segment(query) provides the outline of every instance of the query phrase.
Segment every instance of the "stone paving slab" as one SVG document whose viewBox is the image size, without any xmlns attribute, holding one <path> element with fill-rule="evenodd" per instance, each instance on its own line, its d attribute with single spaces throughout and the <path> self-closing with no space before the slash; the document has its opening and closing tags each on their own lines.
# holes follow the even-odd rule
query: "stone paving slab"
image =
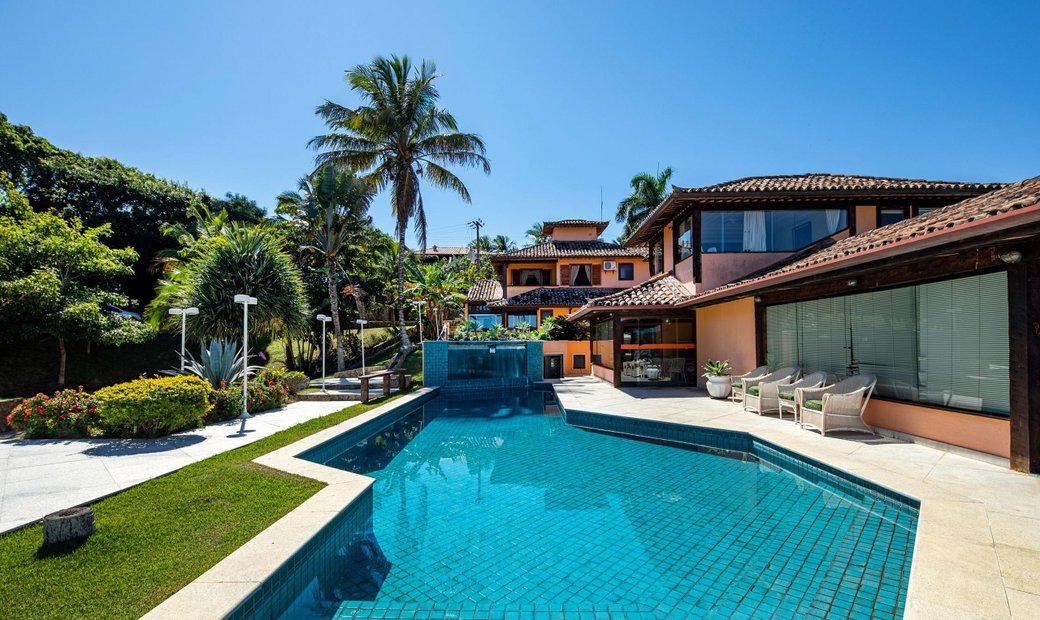
<svg viewBox="0 0 1040 620">
<path fill-rule="evenodd" d="M 0 440 L 0 534 L 39 520 L 45 515 L 58 510 L 90 502 L 153 478 L 166 474 L 203 459 L 253 442 L 300 423 L 338 411 L 350 404 L 342 402 L 297 402 L 278 409 L 256 414 L 246 423 L 246 434 L 239 434 L 239 420 L 231 420 L 157 439 Z"/>
<path fill-rule="evenodd" d="M 737 404 L 709 399 L 705 392 L 688 388 L 618 389 L 594 378 L 579 378 L 562 380 L 555 388 L 565 408 L 748 432 L 825 463 L 922 500 L 905 618 L 1040 618 L 1040 477 L 1017 473 L 986 458 L 976 459 L 922 445 L 862 434 L 837 434 L 826 437 L 801 429 L 791 421 L 746 412 Z"/>
</svg>

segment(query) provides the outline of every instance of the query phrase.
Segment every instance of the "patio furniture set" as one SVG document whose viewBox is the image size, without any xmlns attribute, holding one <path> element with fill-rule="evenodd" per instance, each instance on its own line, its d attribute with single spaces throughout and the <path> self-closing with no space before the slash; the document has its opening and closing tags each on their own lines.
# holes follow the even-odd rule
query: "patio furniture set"
<svg viewBox="0 0 1040 620">
<path fill-rule="evenodd" d="M 853 375 L 837 381 L 825 372 L 816 372 L 803 376 L 799 366 L 784 367 L 770 372 L 766 366 L 761 366 L 741 375 L 733 377 L 730 398 L 734 403 L 741 403 L 745 411 L 751 411 L 759 415 L 776 412 L 782 420 L 785 412 L 790 411 L 794 422 L 803 428 L 816 429 L 823 435 L 836 431 L 858 431 L 876 434 L 873 428 L 864 421 L 863 415 L 877 382 L 876 376 L 869 374 Z"/>
</svg>

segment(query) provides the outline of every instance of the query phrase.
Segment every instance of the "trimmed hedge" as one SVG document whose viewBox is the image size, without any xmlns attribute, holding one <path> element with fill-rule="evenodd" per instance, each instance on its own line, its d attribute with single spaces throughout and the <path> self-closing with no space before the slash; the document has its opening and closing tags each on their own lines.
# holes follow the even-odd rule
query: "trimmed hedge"
<svg viewBox="0 0 1040 620">
<path fill-rule="evenodd" d="M 200 378 L 193 376 L 173 376 L 160 378 L 144 378 L 103 388 L 93 394 L 98 403 L 97 411 L 100 417 L 100 425 L 107 434 L 124 437 L 153 437 L 192 427 L 201 427 L 210 404 L 209 399 L 209 386 Z"/>
</svg>

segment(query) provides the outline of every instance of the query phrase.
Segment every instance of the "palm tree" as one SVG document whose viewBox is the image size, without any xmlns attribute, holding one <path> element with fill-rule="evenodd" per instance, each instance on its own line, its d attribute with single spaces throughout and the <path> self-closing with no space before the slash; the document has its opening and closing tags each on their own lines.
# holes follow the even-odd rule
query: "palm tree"
<svg viewBox="0 0 1040 620">
<path fill-rule="evenodd" d="M 533 224 L 525 233 L 525 236 L 531 239 L 536 244 L 545 242 L 548 238 L 544 232 L 544 222 L 538 221 Z"/>
<path fill-rule="evenodd" d="M 465 292 L 468 287 L 466 283 L 457 272 L 448 269 L 445 263 L 436 262 L 425 264 L 412 262 L 408 264 L 408 279 L 407 286 L 413 298 L 426 302 L 425 309 L 433 315 L 436 334 L 440 332 L 448 312 L 461 310 L 465 297 Z"/>
<path fill-rule="evenodd" d="M 336 165 L 361 173 L 379 189 L 391 188 L 391 207 L 395 216 L 398 245 L 396 307 L 400 329 L 401 349 L 394 362 L 395 366 L 402 364 L 413 348 L 407 333 L 404 305 L 406 234 L 410 222 L 414 222 L 414 229 L 420 248 L 426 247 L 426 221 L 421 192 L 420 177 L 435 186 L 455 192 L 467 203 L 471 202 L 469 191 L 461 180 L 446 166 L 474 166 L 490 174 L 484 141 L 475 134 L 460 132 L 455 119 L 448 111 L 437 106 L 439 94 L 433 83 L 439 76 L 433 63 L 425 60 L 417 67 L 405 56 L 377 57 L 370 64 L 357 66 L 346 72 L 345 78 L 352 90 L 362 98 L 362 104 L 354 109 L 328 100 L 315 110 L 331 132 L 311 139 L 309 146 L 319 151 L 316 160 L 319 165 Z"/>
<path fill-rule="evenodd" d="M 351 173 L 342 171 L 329 165 L 318 170 L 314 175 L 300 179 L 298 191 L 283 192 L 277 199 L 279 212 L 293 212 L 298 225 L 302 227 L 310 242 L 304 249 L 318 254 L 324 259 L 336 350 L 337 371 L 345 370 L 344 352 L 337 285 L 338 258 L 343 251 L 354 245 L 353 238 L 360 229 L 374 195 L 374 187 Z M 358 303 L 359 313 L 364 317 L 360 300 L 361 294 L 352 287 L 347 288 Z"/>
<path fill-rule="evenodd" d="M 617 223 L 624 223 L 622 238 L 627 239 L 636 229 L 653 209 L 662 202 L 667 195 L 669 182 L 673 172 L 672 167 L 667 167 L 656 175 L 645 172 L 635 175 L 630 182 L 633 193 L 618 204 L 616 219 Z"/>
<path fill-rule="evenodd" d="M 491 252 L 503 253 L 517 249 L 517 244 L 507 236 L 503 235 L 497 235 L 490 240 L 489 247 Z"/>
</svg>

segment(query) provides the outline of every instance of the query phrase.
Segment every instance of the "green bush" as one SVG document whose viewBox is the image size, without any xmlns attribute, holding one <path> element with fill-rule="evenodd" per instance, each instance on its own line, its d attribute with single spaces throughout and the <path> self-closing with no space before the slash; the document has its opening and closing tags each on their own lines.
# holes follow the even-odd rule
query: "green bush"
<svg viewBox="0 0 1040 620">
<path fill-rule="evenodd" d="M 193 376 L 173 376 L 161 378 L 144 378 L 103 388 L 95 392 L 101 426 L 107 434 L 124 437 L 153 437 L 192 427 L 200 427 L 210 406 L 209 397 L 210 387 L 200 378 Z"/>
<path fill-rule="evenodd" d="M 242 392 L 240 386 L 231 386 L 229 387 L 222 383 L 221 388 L 210 391 L 209 400 L 211 407 L 206 417 L 206 422 L 217 422 L 232 419 L 239 416 L 242 411 Z"/>
<path fill-rule="evenodd" d="M 265 378 L 259 375 L 248 382 L 247 388 L 248 408 L 250 414 L 280 407 L 288 401 L 288 390 L 285 384 L 271 378 Z"/>
<path fill-rule="evenodd" d="M 7 418 L 7 424 L 17 430 L 24 432 L 26 438 L 70 437 L 89 436 L 92 428 L 96 426 L 98 421 L 96 400 L 89 394 L 81 390 L 70 389 L 56 391 L 52 397 L 39 393 L 15 406 Z"/>
<path fill-rule="evenodd" d="M 266 383 L 270 381 L 276 382 L 285 386 L 288 394 L 296 394 L 300 391 L 307 388 L 310 383 L 310 379 L 305 373 L 297 371 L 288 371 L 284 369 L 267 369 L 259 373 L 256 378 Z"/>
</svg>

